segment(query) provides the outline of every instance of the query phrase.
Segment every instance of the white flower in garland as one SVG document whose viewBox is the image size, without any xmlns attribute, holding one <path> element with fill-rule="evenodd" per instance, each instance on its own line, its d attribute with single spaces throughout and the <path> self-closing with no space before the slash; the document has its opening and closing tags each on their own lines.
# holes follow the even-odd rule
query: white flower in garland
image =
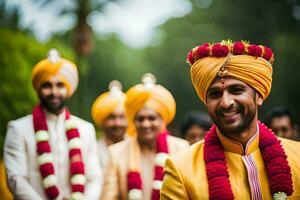
<svg viewBox="0 0 300 200">
<path fill-rule="evenodd" d="M 56 176 L 51 174 L 44 178 L 43 183 L 44 188 L 48 188 L 56 185 L 57 184 L 57 180 Z"/>
<path fill-rule="evenodd" d="M 39 156 L 38 157 L 38 164 L 41 165 L 45 164 L 46 163 L 52 163 L 53 161 L 53 155 L 50 153 L 44 153 Z"/>
<path fill-rule="evenodd" d="M 69 145 L 69 149 L 72 149 L 81 148 L 82 144 L 81 146 L 81 139 L 77 137 L 76 137 L 72 139 L 71 139 L 68 144 Z"/>
<path fill-rule="evenodd" d="M 37 142 L 48 141 L 49 139 L 49 133 L 47 131 L 43 130 L 40 130 L 35 133 L 35 137 Z"/>
<path fill-rule="evenodd" d="M 85 200 L 85 196 L 80 192 L 73 192 L 71 195 L 70 200 Z"/>
<path fill-rule="evenodd" d="M 77 126 L 76 122 L 73 121 L 75 120 L 68 119 L 70 120 L 66 120 L 65 123 L 65 128 L 67 131 L 73 129 L 77 128 Z"/>
<path fill-rule="evenodd" d="M 162 186 L 163 182 L 162 184 L 162 181 L 156 180 L 154 180 L 152 184 L 153 189 L 158 190 L 160 190 Z"/>
<path fill-rule="evenodd" d="M 166 153 L 157 153 L 155 159 L 155 164 L 158 166 L 164 167 L 164 165 L 168 157 L 168 154 Z"/>
<path fill-rule="evenodd" d="M 142 200 L 142 190 L 138 189 L 131 189 L 128 194 L 128 196 L 129 200 Z"/>
<path fill-rule="evenodd" d="M 274 200 L 286 200 L 287 198 L 287 197 L 286 193 L 282 192 L 277 192 L 276 194 L 275 192 L 273 196 Z"/>
</svg>

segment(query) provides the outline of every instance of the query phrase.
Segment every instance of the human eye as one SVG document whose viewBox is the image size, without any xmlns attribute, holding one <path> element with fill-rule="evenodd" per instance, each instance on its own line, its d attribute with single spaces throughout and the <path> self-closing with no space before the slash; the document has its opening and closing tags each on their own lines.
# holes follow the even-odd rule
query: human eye
<svg viewBox="0 0 300 200">
<path fill-rule="evenodd" d="M 208 98 L 211 99 L 217 99 L 218 98 L 222 95 L 220 91 L 216 90 L 212 90 L 214 91 L 209 91 L 207 95 Z"/>
<path fill-rule="evenodd" d="M 238 95 L 243 93 L 245 90 L 246 89 L 240 86 L 238 86 L 230 88 L 230 93 Z"/>
</svg>

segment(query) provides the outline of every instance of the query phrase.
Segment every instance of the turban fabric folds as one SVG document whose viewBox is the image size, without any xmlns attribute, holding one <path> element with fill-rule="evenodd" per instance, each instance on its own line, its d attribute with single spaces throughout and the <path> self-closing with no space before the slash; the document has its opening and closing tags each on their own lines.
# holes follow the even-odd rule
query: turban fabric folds
<svg viewBox="0 0 300 200">
<path fill-rule="evenodd" d="M 162 118 L 165 124 L 166 125 L 170 123 L 173 119 L 175 115 L 176 111 L 176 104 L 174 99 L 171 93 L 167 89 L 160 85 L 156 84 L 138 84 L 129 89 L 126 94 L 127 98 L 125 102 L 125 106 L 128 119 L 129 123 L 128 133 L 132 135 L 136 132 L 133 124 L 134 118 L 138 111 L 144 107 L 152 109 L 158 113 Z"/>
<path fill-rule="evenodd" d="M 93 120 L 97 126 L 102 126 L 103 123 L 109 115 L 113 112 L 120 106 L 124 107 L 124 104 L 126 97 L 124 93 L 120 91 L 121 92 L 117 95 L 114 94 L 110 91 L 102 94 L 96 99 L 92 106 L 91 114 Z"/>
<path fill-rule="evenodd" d="M 59 57 L 58 52 L 55 50 L 50 50 L 48 58 L 41 61 L 33 68 L 32 75 L 32 83 L 35 90 L 38 91 L 43 83 L 49 81 L 52 77 L 57 76 L 65 85 L 68 91 L 68 95 L 69 97 L 73 94 L 76 89 L 78 85 L 78 74 L 76 65 L 70 61 L 67 60 Z"/>
<path fill-rule="evenodd" d="M 189 52 L 187 59 L 191 66 L 190 73 L 193 85 L 200 99 L 206 104 L 206 99 L 207 91 L 214 80 L 218 76 L 219 76 L 220 71 L 223 75 L 235 78 L 244 82 L 256 90 L 264 100 L 269 96 L 271 90 L 273 69 L 271 64 L 274 60 L 274 54 L 268 47 L 247 44 L 242 42 L 230 43 L 222 43 L 218 43 L 212 46 L 206 43 L 201 46 L 195 48 Z"/>
</svg>

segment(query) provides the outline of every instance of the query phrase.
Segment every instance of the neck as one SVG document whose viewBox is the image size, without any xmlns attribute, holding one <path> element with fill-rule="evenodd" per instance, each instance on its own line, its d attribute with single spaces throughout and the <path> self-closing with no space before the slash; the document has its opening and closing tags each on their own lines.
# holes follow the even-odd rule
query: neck
<svg viewBox="0 0 300 200">
<path fill-rule="evenodd" d="M 156 148 L 155 150 L 156 145 L 156 141 L 155 140 L 150 142 L 146 142 L 140 141 L 138 140 L 139 145 L 142 151 L 146 151 L 148 150 L 152 151 L 154 150 L 155 152 Z"/>
<path fill-rule="evenodd" d="M 62 108 L 58 110 L 49 110 L 48 108 L 44 107 L 43 107 L 46 111 L 52 114 L 56 115 L 60 115 L 62 112 L 63 114 L 63 112 L 65 108 L 65 107 Z"/>
<path fill-rule="evenodd" d="M 251 123 L 246 129 L 239 133 L 231 133 L 223 134 L 231 139 L 239 142 L 245 147 L 248 142 L 257 132 L 257 126 L 258 120 L 256 119 L 254 119 Z"/>
<path fill-rule="evenodd" d="M 124 138 L 123 136 L 118 138 L 113 138 L 109 137 L 106 133 L 105 135 L 105 141 L 108 146 L 112 145 L 113 144 L 117 143 L 125 139 Z"/>
</svg>

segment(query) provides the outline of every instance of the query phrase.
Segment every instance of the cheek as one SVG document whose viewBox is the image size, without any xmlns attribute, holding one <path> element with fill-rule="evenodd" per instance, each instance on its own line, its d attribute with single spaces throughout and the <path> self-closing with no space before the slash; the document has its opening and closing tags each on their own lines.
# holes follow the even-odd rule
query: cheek
<svg viewBox="0 0 300 200">
<path fill-rule="evenodd" d="M 65 88 L 61 88 L 60 90 L 60 94 L 64 97 L 67 97 L 68 96 L 68 92 L 67 88 L 63 87 Z"/>
<path fill-rule="evenodd" d="M 41 90 L 40 88 L 39 95 L 39 96 L 44 97 L 50 95 L 51 91 L 51 90 L 46 88 L 42 88 Z"/>
</svg>

